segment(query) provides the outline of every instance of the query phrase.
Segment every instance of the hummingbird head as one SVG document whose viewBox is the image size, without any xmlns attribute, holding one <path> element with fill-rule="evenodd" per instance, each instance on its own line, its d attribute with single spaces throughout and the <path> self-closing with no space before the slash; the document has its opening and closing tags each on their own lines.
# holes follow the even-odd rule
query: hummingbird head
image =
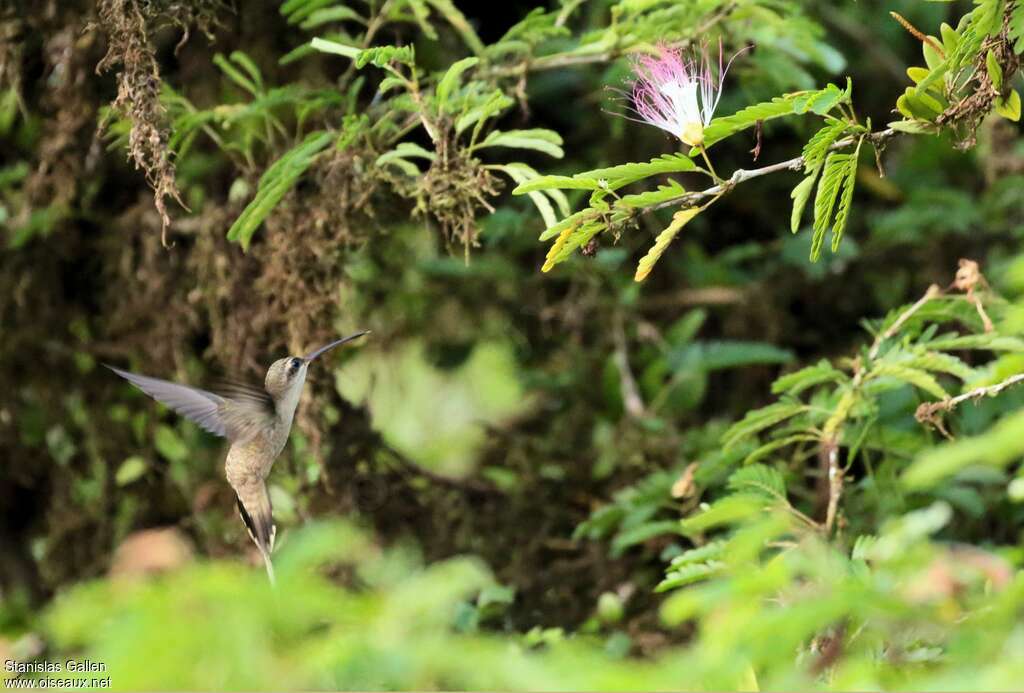
<svg viewBox="0 0 1024 693">
<path fill-rule="evenodd" d="M 321 355 L 339 345 L 368 333 L 368 331 L 363 331 L 330 343 L 304 356 L 291 356 L 277 360 L 269 367 L 265 380 L 265 387 L 268 393 L 277 400 L 293 400 L 296 405 L 305 380 L 309 364 Z"/>
<path fill-rule="evenodd" d="M 293 389 L 300 390 L 304 382 L 308 364 L 302 357 L 292 357 L 277 359 L 269 368 L 265 380 L 265 387 L 268 393 L 278 400 Z"/>
</svg>

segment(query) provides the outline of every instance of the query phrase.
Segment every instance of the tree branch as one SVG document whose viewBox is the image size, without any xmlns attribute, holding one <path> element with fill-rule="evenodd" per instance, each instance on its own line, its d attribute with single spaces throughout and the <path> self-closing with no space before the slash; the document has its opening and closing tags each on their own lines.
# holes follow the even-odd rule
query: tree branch
<svg viewBox="0 0 1024 693">
<path fill-rule="evenodd" d="M 630 367 L 623 324 L 621 315 L 616 315 L 613 331 L 613 335 L 615 346 L 614 359 L 620 375 L 620 389 L 626 411 L 633 418 L 642 418 L 645 413 L 645 407 L 636 382 Z"/>
<path fill-rule="evenodd" d="M 877 355 L 883 342 L 897 334 L 904 324 L 921 308 L 929 301 L 941 295 L 942 291 L 937 285 L 932 284 L 921 298 L 900 315 L 894 323 L 884 332 L 877 336 L 869 352 L 869 359 L 873 360 Z"/>
<path fill-rule="evenodd" d="M 730 178 L 720 183 L 704 190 L 685 193 L 644 209 L 644 213 L 675 206 L 690 207 L 696 206 L 701 200 L 726 194 L 743 182 L 781 171 L 788 170 L 798 171 L 804 166 L 804 156 L 800 156 L 787 160 L 756 169 L 737 169 Z M 870 141 L 877 146 L 882 144 L 889 139 L 897 134 L 896 130 L 887 129 L 876 133 L 871 133 L 865 136 Z M 830 151 L 838 150 L 856 143 L 857 137 L 849 137 L 834 143 L 830 148 Z"/>
<path fill-rule="evenodd" d="M 915 413 L 915 417 L 920 423 L 932 425 L 945 435 L 951 437 L 944 427 L 942 421 L 942 413 L 951 411 L 964 402 L 971 399 L 978 399 L 986 396 L 991 397 L 997 395 L 1005 389 L 1024 381 L 1024 372 L 1010 377 L 997 384 L 977 388 L 952 398 L 947 398 L 937 402 L 925 402 L 918 407 Z"/>
<path fill-rule="evenodd" d="M 828 497 L 825 522 L 824 527 L 826 534 L 830 534 L 833 530 L 844 485 L 844 474 L 838 463 L 838 455 L 839 447 L 836 438 L 831 438 L 822 443 L 820 452 L 826 469 L 826 480 L 828 492 Z"/>
</svg>

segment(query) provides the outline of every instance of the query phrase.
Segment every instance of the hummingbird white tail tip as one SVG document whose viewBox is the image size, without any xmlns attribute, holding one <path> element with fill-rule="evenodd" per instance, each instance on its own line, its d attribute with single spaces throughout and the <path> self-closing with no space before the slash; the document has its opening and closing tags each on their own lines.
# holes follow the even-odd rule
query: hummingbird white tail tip
<svg viewBox="0 0 1024 693">
<path fill-rule="evenodd" d="M 271 559 L 268 553 L 264 552 L 261 552 L 264 561 L 267 574 L 270 583 L 272 587 L 276 588 L 276 578 Z"/>
</svg>

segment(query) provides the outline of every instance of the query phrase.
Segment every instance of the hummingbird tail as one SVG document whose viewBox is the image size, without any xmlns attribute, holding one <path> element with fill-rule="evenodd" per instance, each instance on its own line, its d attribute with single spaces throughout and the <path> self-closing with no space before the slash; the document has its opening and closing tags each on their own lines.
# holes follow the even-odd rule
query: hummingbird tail
<svg viewBox="0 0 1024 693">
<path fill-rule="evenodd" d="M 264 485 L 260 482 L 258 490 L 253 488 L 253 493 L 238 494 L 237 502 L 238 510 L 251 538 L 256 545 L 264 561 L 271 584 L 276 583 L 270 555 L 273 550 L 276 534 L 276 527 L 273 520 L 271 503 L 268 494 Z"/>
<path fill-rule="evenodd" d="M 273 565 L 269 554 L 265 551 L 261 551 L 269 581 L 272 587 L 276 587 L 276 580 Z"/>
</svg>

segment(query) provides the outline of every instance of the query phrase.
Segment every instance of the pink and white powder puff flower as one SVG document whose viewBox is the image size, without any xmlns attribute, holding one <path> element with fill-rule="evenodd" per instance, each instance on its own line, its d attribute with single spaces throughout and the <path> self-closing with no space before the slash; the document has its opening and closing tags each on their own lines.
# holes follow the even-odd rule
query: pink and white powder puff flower
<svg viewBox="0 0 1024 693">
<path fill-rule="evenodd" d="M 686 53 L 682 50 L 661 45 L 657 47 L 657 56 L 641 55 L 633 60 L 635 78 L 631 95 L 634 109 L 643 121 L 659 127 L 690 146 L 701 146 L 704 141 L 704 130 L 710 123 L 721 96 L 723 80 L 732 60 L 724 68 L 722 64 L 722 50 L 720 43 L 717 77 L 714 73 L 706 46 L 699 52 Z"/>
</svg>

